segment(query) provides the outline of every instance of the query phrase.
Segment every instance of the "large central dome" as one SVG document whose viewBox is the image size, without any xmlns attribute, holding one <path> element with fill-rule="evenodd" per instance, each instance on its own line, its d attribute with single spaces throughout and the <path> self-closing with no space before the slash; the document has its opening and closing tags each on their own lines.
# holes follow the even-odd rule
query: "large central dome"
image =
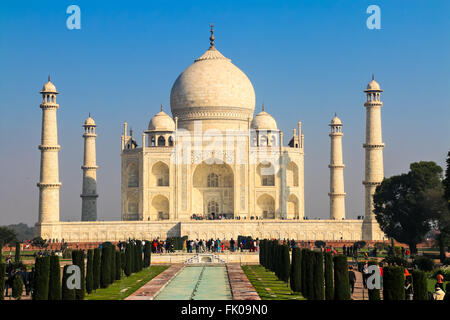
<svg viewBox="0 0 450 320">
<path fill-rule="evenodd" d="M 227 58 L 222 55 L 215 47 L 212 35 L 211 47 L 184 71 L 180 75 L 176 80 L 172 88 L 170 98 L 171 110 L 174 117 L 178 117 L 179 127 L 192 130 L 194 121 L 202 120 L 203 130 L 211 128 L 243 130 L 248 128 L 247 120 L 253 117 L 255 105 L 255 95 L 253 86 L 248 77 Z"/>
</svg>

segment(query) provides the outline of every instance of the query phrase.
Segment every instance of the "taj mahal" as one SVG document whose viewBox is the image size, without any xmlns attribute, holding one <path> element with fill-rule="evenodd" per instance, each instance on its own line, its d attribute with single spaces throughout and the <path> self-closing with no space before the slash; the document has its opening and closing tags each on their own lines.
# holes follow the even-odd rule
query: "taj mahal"
<svg viewBox="0 0 450 320">
<path fill-rule="evenodd" d="M 170 113 L 162 106 L 149 122 L 147 130 L 135 137 L 125 121 L 121 138 L 121 221 L 97 221 L 97 194 L 96 123 L 90 115 L 83 124 L 84 160 L 82 166 L 81 221 L 69 222 L 60 221 L 59 191 L 62 185 L 59 179 L 57 113 L 59 106 L 56 98 L 59 93 L 49 78 L 41 90 L 42 130 L 40 149 L 41 155 L 39 190 L 39 217 L 35 227 L 36 234 L 43 238 L 76 242 L 121 241 L 129 238 L 148 239 L 181 236 L 202 239 L 212 238 L 229 239 L 240 235 L 264 238 L 307 240 L 384 240 L 385 236 L 374 218 L 372 196 L 384 177 L 381 117 L 381 87 L 373 78 L 364 90 L 366 119 L 365 160 L 365 179 L 361 185 L 365 190 L 365 211 L 362 219 L 346 219 L 345 207 L 344 168 L 342 149 L 343 137 L 343 122 L 336 116 L 330 121 L 330 188 L 329 193 L 330 207 L 329 220 L 305 219 L 304 178 L 304 136 L 301 122 L 287 135 L 280 130 L 274 117 L 265 110 L 264 105 L 255 112 L 255 91 L 249 78 L 216 48 L 213 28 L 211 28 L 210 47 L 177 77 L 170 92 Z"/>
</svg>

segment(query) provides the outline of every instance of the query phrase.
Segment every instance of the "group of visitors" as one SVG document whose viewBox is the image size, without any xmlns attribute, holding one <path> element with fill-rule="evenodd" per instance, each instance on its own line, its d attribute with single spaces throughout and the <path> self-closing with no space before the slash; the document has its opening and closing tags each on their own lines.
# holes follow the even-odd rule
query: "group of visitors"
<svg viewBox="0 0 450 320">
<path fill-rule="evenodd" d="M 438 271 L 436 278 L 435 292 L 429 292 L 429 300 L 443 300 L 446 294 L 444 290 L 444 278 L 441 271 Z M 404 287 L 406 300 L 413 300 L 414 291 L 413 291 L 412 276 L 410 272 L 407 268 L 404 268 L 404 272 L 405 282 Z M 365 263 L 360 271 L 362 274 L 363 285 L 364 289 L 368 289 L 367 281 L 370 275 L 368 261 L 365 261 Z M 353 266 L 349 265 L 349 281 L 351 293 L 353 295 L 354 291 L 356 280 L 356 275 L 353 269 Z M 380 275 L 380 289 L 383 285 L 383 269 L 384 265 L 383 262 L 379 262 L 378 266 Z M 395 266 L 397 264 L 393 263 L 389 265 Z"/>
<path fill-rule="evenodd" d="M 224 241 L 217 239 L 213 240 L 212 238 L 208 240 L 201 239 L 197 239 L 193 240 L 187 239 L 184 244 L 185 248 L 188 253 L 193 253 L 195 250 L 195 253 L 214 252 L 223 252 L 225 249 L 224 245 Z"/>
<path fill-rule="evenodd" d="M 28 297 L 33 292 L 34 288 L 35 270 L 34 267 L 28 272 L 24 266 L 16 268 L 10 259 L 6 261 L 6 271 L 5 280 L 5 297 L 11 297 L 12 293 L 13 284 L 15 277 L 21 277 L 23 283 L 25 288 L 25 293 Z"/>
</svg>

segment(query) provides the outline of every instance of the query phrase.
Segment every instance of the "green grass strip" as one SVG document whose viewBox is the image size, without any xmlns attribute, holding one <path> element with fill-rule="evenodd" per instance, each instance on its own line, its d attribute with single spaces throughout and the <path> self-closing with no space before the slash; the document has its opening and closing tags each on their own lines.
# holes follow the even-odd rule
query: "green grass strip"
<svg viewBox="0 0 450 320">
<path fill-rule="evenodd" d="M 250 282 L 251 282 L 258 294 L 262 300 L 307 300 L 299 293 L 294 293 L 286 283 L 279 280 L 273 272 L 266 270 L 263 266 L 259 265 L 249 265 L 245 266 L 242 266 L 242 268 Z"/>
<path fill-rule="evenodd" d="M 122 300 L 129 296 L 156 276 L 167 269 L 170 266 L 164 265 L 166 266 L 150 266 L 149 268 L 145 268 L 141 271 L 133 274 L 128 277 L 124 276 L 121 280 L 117 280 L 107 288 L 102 289 L 98 289 L 94 292 L 90 294 L 86 294 L 85 299 L 88 300 Z"/>
</svg>

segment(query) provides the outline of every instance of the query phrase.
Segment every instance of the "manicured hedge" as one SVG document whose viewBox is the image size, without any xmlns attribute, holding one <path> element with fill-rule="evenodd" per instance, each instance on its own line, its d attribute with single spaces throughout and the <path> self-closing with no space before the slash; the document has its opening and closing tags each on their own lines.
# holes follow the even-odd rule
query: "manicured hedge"
<svg viewBox="0 0 450 320">
<path fill-rule="evenodd" d="M 368 289 L 368 294 L 369 300 L 381 300 L 380 293 L 380 289 Z M 368 263 L 369 267 L 371 265 L 377 265 L 377 262 L 373 260 L 370 260 Z M 380 283 L 381 285 L 381 280 Z"/>
<path fill-rule="evenodd" d="M 144 250 L 144 260 L 143 267 L 147 268 L 148 267 L 151 265 L 151 242 L 149 241 L 145 241 Z"/>
<path fill-rule="evenodd" d="M 405 300 L 405 290 L 404 286 L 405 282 L 404 277 L 404 268 L 399 266 L 393 266 L 389 267 L 383 267 L 383 300 Z"/>
<path fill-rule="evenodd" d="M 415 270 L 412 274 L 413 284 L 413 300 L 428 300 L 427 285 L 427 280 L 426 273 L 423 271 L 419 270 Z"/>
<path fill-rule="evenodd" d="M 324 255 L 325 265 L 324 279 L 325 283 L 325 300 L 334 300 L 334 293 L 333 272 L 333 258 L 331 253 L 327 251 Z"/>
<path fill-rule="evenodd" d="M 301 252 L 300 248 L 293 248 L 292 253 L 291 269 L 290 274 L 290 286 L 292 291 L 296 292 L 300 292 L 301 290 Z"/>
<path fill-rule="evenodd" d="M 59 257 L 53 254 L 50 258 L 50 263 L 49 284 L 49 291 L 48 300 L 61 300 L 61 279 L 60 268 Z"/>
<path fill-rule="evenodd" d="M 111 279 L 111 258 L 112 250 L 111 246 L 107 245 L 102 247 L 101 262 L 100 284 L 101 289 L 102 288 L 106 288 L 109 286 Z"/>
<path fill-rule="evenodd" d="M 89 295 L 94 289 L 94 250 L 90 249 L 89 249 L 87 253 L 87 260 L 86 279 L 86 291 Z"/>
<path fill-rule="evenodd" d="M 67 268 L 68 270 L 69 265 L 65 265 L 63 270 L 62 283 L 62 300 L 75 300 L 75 290 L 73 289 L 69 289 L 67 286 L 67 281 L 70 275 L 70 274 L 67 273 Z"/>
<path fill-rule="evenodd" d="M 75 289 L 76 300 L 84 300 L 85 292 L 85 268 L 84 255 L 84 251 L 82 250 L 75 250 L 73 251 L 72 252 L 72 263 L 80 268 L 80 289 Z"/>
<path fill-rule="evenodd" d="M 338 255 L 334 257 L 334 284 L 335 288 L 334 295 L 334 300 L 350 300 L 350 290 L 349 277 L 348 268 L 347 257 L 342 255 Z"/>
<path fill-rule="evenodd" d="M 94 250 L 93 263 L 93 290 L 95 290 L 99 288 L 100 287 L 101 267 L 101 252 L 100 248 L 95 248 Z"/>
<path fill-rule="evenodd" d="M 33 300 L 48 300 L 49 284 L 50 262 L 50 257 L 46 257 L 36 257 L 35 264 L 35 288 L 33 292 Z"/>
<path fill-rule="evenodd" d="M 324 267 L 323 256 L 322 252 L 315 251 L 314 253 L 313 251 L 313 273 L 314 277 L 313 282 L 314 280 L 313 291 L 313 299 L 316 300 L 324 300 Z"/>
</svg>

